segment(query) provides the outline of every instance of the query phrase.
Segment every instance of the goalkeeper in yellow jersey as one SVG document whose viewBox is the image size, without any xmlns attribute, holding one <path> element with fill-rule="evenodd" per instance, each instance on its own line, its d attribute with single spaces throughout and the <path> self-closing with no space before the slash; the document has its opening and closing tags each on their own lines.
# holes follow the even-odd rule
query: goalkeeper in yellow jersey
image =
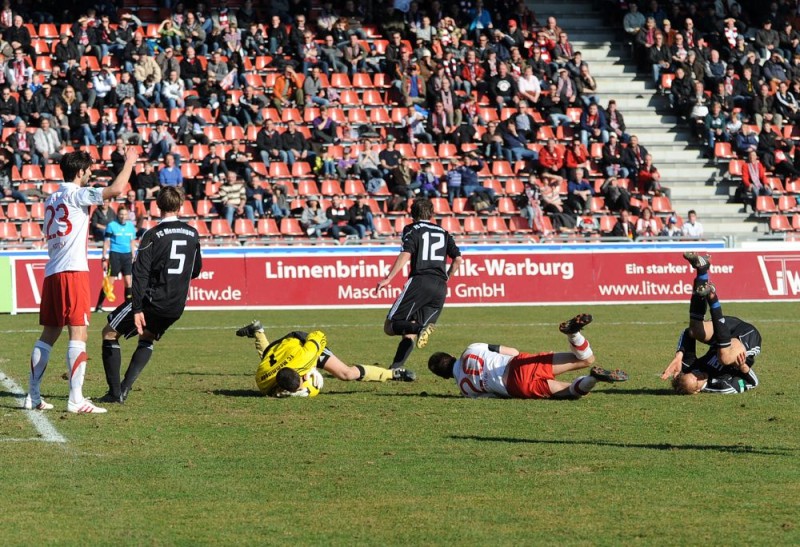
<svg viewBox="0 0 800 547">
<path fill-rule="evenodd" d="M 255 347 L 262 360 L 256 372 L 256 382 L 259 389 L 263 394 L 273 396 L 307 396 L 312 397 L 318 394 L 322 380 L 316 369 L 324 370 L 336 378 L 345 381 L 366 381 L 383 382 L 391 380 L 400 381 L 415 381 L 416 375 L 411 371 L 403 368 L 387 369 L 378 366 L 362 365 L 349 366 L 335 356 L 327 346 L 326 335 L 320 331 L 306 332 L 294 331 L 270 343 L 265 334 L 261 322 L 255 320 L 235 331 L 237 336 L 255 338 Z"/>
</svg>

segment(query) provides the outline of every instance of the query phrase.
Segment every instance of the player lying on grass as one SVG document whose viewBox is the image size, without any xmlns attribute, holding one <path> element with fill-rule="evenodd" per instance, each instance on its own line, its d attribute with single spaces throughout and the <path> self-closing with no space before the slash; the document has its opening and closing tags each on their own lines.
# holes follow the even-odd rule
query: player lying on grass
<svg viewBox="0 0 800 547">
<path fill-rule="evenodd" d="M 347 381 L 364 381 L 383 382 L 391 380 L 400 381 L 413 381 L 417 378 L 413 372 L 403 368 L 387 369 L 378 366 L 362 365 L 349 366 L 335 356 L 327 346 L 327 340 L 324 332 L 316 331 L 310 333 L 294 331 L 270 343 L 265 334 L 261 321 L 256 320 L 236 331 L 237 336 L 255 338 L 255 349 L 262 360 L 256 372 L 256 382 L 259 389 L 264 395 L 281 396 L 287 392 L 301 396 L 315 396 L 314 385 L 318 380 L 311 372 L 317 369 L 324 370 L 340 380 Z M 283 371 L 290 368 L 295 374 Z"/>
<path fill-rule="evenodd" d="M 761 348 L 761 337 L 759 331 L 752 325 L 736 317 L 723 315 L 721 306 L 715 287 L 709 280 L 710 257 L 687 251 L 684 256 L 696 270 L 689 310 L 689 327 L 681 333 L 675 357 L 660 377 L 665 380 L 672 377 L 672 385 L 678 394 L 693 394 L 701 392 L 731 394 L 754 388 L 760 383 L 752 368 Z M 695 351 L 697 340 L 710 346 L 706 353 L 698 358 Z M 705 321 L 706 306 L 710 309 L 711 321 Z"/>
<path fill-rule="evenodd" d="M 598 382 L 618 382 L 627 380 L 627 374 L 619 370 L 611 371 L 596 367 L 592 367 L 589 375 L 580 376 L 571 382 L 556 381 L 554 376 L 591 366 L 595 360 L 593 352 L 587 340 L 580 331 L 592 321 L 592 315 L 581 314 L 559 325 L 559 330 L 568 337 L 571 352 L 529 354 L 510 347 L 480 343 L 471 344 L 458 358 L 443 352 L 433 353 L 428 362 L 429 371 L 445 379 L 454 378 L 463 395 L 467 397 L 503 397 L 529 399 L 536 398 L 579 398 L 589 393 Z"/>
<path fill-rule="evenodd" d="M 134 383 L 151 358 L 154 344 L 183 313 L 191 281 L 199 275 L 202 268 L 202 260 L 198 233 L 194 228 L 176 217 L 184 200 L 183 192 L 173 187 L 165 186 L 159 191 L 156 202 L 161 214 L 161 221 L 142 236 L 133 269 L 132 299 L 118 306 L 108 317 L 108 323 L 103 330 L 102 358 L 109 390 L 100 401 L 112 403 L 124 403 Z M 139 335 L 137 348 L 132 355 L 124 380 L 120 381 L 121 353 L 119 342 L 120 337 L 130 338 Z"/>
</svg>

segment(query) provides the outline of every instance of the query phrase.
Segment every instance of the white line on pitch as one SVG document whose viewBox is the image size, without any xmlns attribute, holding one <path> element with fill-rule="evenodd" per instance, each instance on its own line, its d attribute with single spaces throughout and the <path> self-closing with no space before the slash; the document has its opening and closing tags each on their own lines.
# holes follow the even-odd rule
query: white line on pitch
<svg viewBox="0 0 800 547">
<path fill-rule="evenodd" d="M 66 439 L 60 434 L 41 411 L 33 410 L 23 410 L 27 415 L 29 419 L 40 435 L 40 439 L 35 439 L 45 442 L 62 443 L 66 443 Z M 27 393 L 21 389 L 19 385 L 10 378 L 0 371 L 0 383 L 10 392 L 15 395 L 18 400 L 20 409 Z M 25 439 L 12 439 L 16 441 L 22 441 Z"/>
</svg>

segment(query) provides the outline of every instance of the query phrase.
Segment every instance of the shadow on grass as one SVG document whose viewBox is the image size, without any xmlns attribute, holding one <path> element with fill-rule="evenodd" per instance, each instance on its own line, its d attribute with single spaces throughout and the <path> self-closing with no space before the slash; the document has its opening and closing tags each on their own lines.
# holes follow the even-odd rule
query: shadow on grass
<svg viewBox="0 0 800 547">
<path fill-rule="evenodd" d="M 430 398 L 453 399 L 464 399 L 464 397 L 460 395 L 454 394 L 433 394 L 425 392 L 421 392 L 419 393 L 376 393 L 376 395 L 386 397 L 409 397 Z"/>
<path fill-rule="evenodd" d="M 609 389 L 601 389 L 593 390 L 591 394 L 632 395 L 652 395 L 657 396 L 670 395 L 674 396 L 676 391 L 666 388 L 641 388 L 635 389 L 613 388 Z"/>
<path fill-rule="evenodd" d="M 177 375 L 200 376 L 230 376 L 234 377 L 245 376 L 252 376 L 252 373 L 230 373 L 208 372 L 192 372 L 187 371 L 183 372 L 176 372 L 168 374 L 173 376 Z"/>
<path fill-rule="evenodd" d="M 230 397 L 252 397 L 263 398 L 264 396 L 261 392 L 256 390 L 238 389 L 233 390 L 223 389 L 211 390 L 211 393 L 215 395 Z M 330 395 L 346 395 L 364 393 L 364 392 L 355 390 L 349 391 L 326 391 L 321 392 L 327 396 Z"/>
<path fill-rule="evenodd" d="M 750 454 L 780 456 L 794 456 L 798 449 L 781 447 L 768 448 L 760 448 L 748 445 L 714 445 L 692 444 L 651 443 L 626 443 L 606 441 L 556 440 L 538 439 L 528 439 L 508 437 L 488 437 L 473 435 L 451 435 L 450 438 L 457 440 L 464 440 L 489 442 L 532 444 L 574 445 L 597 446 L 604 446 L 620 448 L 636 448 L 667 451 L 678 450 L 688 450 L 711 451 L 734 454 Z"/>
</svg>

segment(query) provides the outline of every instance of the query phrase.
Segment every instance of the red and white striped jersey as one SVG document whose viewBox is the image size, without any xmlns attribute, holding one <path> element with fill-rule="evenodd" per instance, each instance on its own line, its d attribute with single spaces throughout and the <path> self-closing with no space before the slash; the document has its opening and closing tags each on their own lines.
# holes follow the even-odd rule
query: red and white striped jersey
<svg viewBox="0 0 800 547">
<path fill-rule="evenodd" d="M 509 397 L 504 380 L 504 374 L 508 364 L 514 356 L 500 354 L 489 349 L 489 345 L 484 343 L 474 343 L 469 346 L 454 364 L 453 375 L 463 395 L 467 397 Z"/>
<path fill-rule="evenodd" d="M 103 204 L 102 188 L 80 187 L 73 183 L 62 183 L 57 191 L 47 198 L 45 203 L 44 230 L 48 248 L 49 259 L 45 268 L 45 276 L 66 271 L 88 271 L 88 233 L 90 220 L 88 208 L 92 205 L 99 205 Z"/>
</svg>

